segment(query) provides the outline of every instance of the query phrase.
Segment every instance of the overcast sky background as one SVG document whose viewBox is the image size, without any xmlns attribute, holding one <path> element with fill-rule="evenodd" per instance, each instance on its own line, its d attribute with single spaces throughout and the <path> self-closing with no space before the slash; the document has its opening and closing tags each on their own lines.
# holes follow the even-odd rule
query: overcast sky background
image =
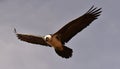
<svg viewBox="0 0 120 69">
<path fill-rule="evenodd" d="M 0 69 L 120 69 L 120 17 L 120 0 L 0 0 Z M 84 14 L 93 4 L 97 7 L 102 7 L 102 15 L 96 20 L 88 27 L 78 34 L 71 40 L 65 45 L 73 49 L 73 54 L 72 58 L 66 60 L 66 59 L 60 57 L 55 53 L 53 48 L 46 47 L 27 43 L 18 40 L 13 32 L 13 28 L 15 27 L 19 33 L 31 34 L 38 35 L 44 35 L 56 32 L 58 30 L 63 26 L 72 20 Z"/>
</svg>

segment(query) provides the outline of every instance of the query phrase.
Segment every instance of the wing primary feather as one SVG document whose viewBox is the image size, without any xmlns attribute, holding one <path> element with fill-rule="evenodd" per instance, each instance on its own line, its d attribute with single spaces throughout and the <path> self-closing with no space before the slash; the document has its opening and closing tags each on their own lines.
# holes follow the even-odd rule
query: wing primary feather
<svg viewBox="0 0 120 69">
<path fill-rule="evenodd" d="M 14 28 L 14 33 L 17 34 L 16 28 Z"/>
<path fill-rule="evenodd" d="M 93 9 L 92 9 L 88 12 L 86 13 L 91 13 L 98 8 L 96 7 Z"/>
<path fill-rule="evenodd" d="M 100 8 L 96 10 L 91 13 L 98 14 L 98 11 L 101 12 L 100 10 L 103 8 Z"/>
<path fill-rule="evenodd" d="M 95 8 L 94 7 L 94 4 L 87 12 L 87 13 L 91 11 L 91 9 Z"/>
<path fill-rule="evenodd" d="M 102 8 L 97 9 L 98 7 L 96 7 L 94 8 L 94 6 L 93 6 L 86 12 L 86 15 L 88 13 L 90 14 L 94 13 L 94 14 L 97 13 L 99 11 L 99 12 L 102 12 L 102 11 L 100 11 Z M 94 8 L 94 9 L 93 8 Z M 97 9 L 97 10 L 96 9 Z"/>
</svg>

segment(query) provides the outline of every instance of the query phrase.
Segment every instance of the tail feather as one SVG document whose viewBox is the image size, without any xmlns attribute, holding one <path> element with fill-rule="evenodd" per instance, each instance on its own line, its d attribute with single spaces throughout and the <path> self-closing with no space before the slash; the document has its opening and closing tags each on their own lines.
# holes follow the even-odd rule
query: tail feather
<svg viewBox="0 0 120 69">
<path fill-rule="evenodd" d="M 64 58 L 70 58 L 72 55 L 72 51 L 73 53 L 72 49 L 69 48 L 65 46 L 63 46 L 63 50 L 55 49 L 55 52 L 60 56 Z"/>
</svg>

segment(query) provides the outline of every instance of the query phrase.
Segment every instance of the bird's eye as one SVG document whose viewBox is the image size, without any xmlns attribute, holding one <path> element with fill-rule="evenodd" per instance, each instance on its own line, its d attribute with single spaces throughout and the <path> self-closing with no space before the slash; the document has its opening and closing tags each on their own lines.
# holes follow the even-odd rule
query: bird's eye
<svg viewBox="0 0 120 69">
<path fill-rule="evenodd" d="M 47 38 L 44 40 L 49 41 L 49 37 L 45 37 Z"/>
</svg>

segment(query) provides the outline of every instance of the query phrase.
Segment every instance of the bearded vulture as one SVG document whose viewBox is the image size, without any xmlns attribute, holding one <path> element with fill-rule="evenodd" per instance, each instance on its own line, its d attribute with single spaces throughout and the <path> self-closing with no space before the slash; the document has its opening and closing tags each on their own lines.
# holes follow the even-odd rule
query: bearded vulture
<svg viewBox="0 0 120 69">
<path fill-rule="evenodd" d="M 85 28 L 90 24 L 96 19 L 97 19 L 101 12 L 102 12 L 101 9 L 102 8 L 99 8 L 92 6 L 85 14 L 75 19 L 64 26 L 59 30 L 53 34 L 51 34 L 43 36 L 39 36 L 24 34 L 17 33 L 15 28 L 14 27 L 14 31 L 18 38 L 19 39 L 26 42 L 34 44 L 37 44 L 50 47 L 53 47 L 56 53 L 63 58 L 67 58 L 66 59 L 71 57 L 73 52 L 74 51 L 70 48 L 66 46 L 65 47 L 65 43 L 66 43 L 74 36 Z"/>
</svg>

